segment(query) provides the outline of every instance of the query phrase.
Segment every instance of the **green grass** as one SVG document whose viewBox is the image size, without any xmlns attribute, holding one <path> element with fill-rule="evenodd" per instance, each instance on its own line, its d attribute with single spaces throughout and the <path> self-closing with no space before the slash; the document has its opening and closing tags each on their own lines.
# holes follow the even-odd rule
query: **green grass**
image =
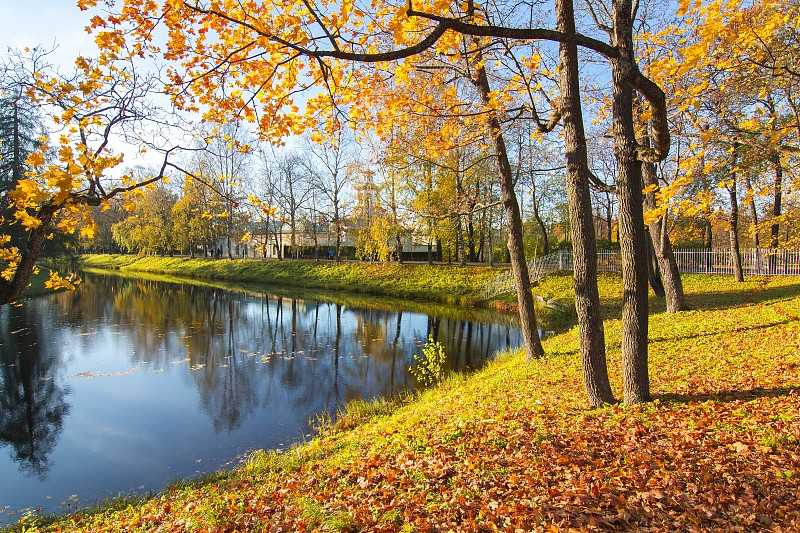
<svg viewBox="0 0 800 533">
<path fill-rule="evenodd" d="M 265 283 L 275 285 L 332 290 L 456 304 L 475 304 L 481 297 L 481 289 L 488 280 L 498 275 L 503 270 L 489 267 L 466 267 L 443 265 L 349 262 L 322 262 L 299 260 L 274 261 L 213 259 L 199 258 L 140 257 L 129 255 L 87 255 L 82 257 L 82 264 L 86 267 L 176 275 L 204 279 Z"/>
<path fill-rule="evenodd" d="M 757 278 L 738 285 L 727 277 L 689 276 L 684 279 L 690 311 L 667 315 L 655 298 L 650 318 L 650 374 L 654 403 L 630 407 L 615 405 L 598 411 L 586 408 L 575 326 L 544 340 L 547 357 L 525 365 L 521 352 L 506 353 L 477 374 L 449 376 L 439 387 L 399 401 L 359 402 L 340 415 L 342 424 L 328 423 L 322 435 L 285 451 L 256 451 L 243 467 L 195 482 L 177 484 L 145 501 L 121 502 L 104 511 L 79 513 L 50 522 L 28 519 L 28 531 L 488 531 L 492 530 L 553 531 L 619 530 L 636 531 L 798 531 L 800 525 L 800 278 Z M 620 318 L 621 279 L 608 275 L 600 279 L 609 365 L 613 389 L 621 397 Z M 537 289 L 557 299 L 570 299 L 568 275 L 548 277 Z"/>
</svg>

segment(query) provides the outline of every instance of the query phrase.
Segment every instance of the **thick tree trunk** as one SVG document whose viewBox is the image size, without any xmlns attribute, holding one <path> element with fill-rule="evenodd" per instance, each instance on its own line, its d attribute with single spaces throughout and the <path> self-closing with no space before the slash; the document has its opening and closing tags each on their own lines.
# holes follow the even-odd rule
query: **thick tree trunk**
<svg viewBox="0 0 800 533">
<path fill-rule="evenodd" d="M 0 279 L 0 305 L 16 302 L 22 295 L 29 282 L 35 268 L 35 264 L 44 245 L 45 237 L 51 230 L 50 225 L 55 214 L 61 208 L 51 205 L 44 205 L 38 209 L 36 216 L 41 223 L 38 227 L 29 230 L 26 246 L 21 255 L 15 274 L 11 280 Z"/>
<path fill-rule="evenodd" d="M 530 279 L 524 253 L 522 220 L 518 201 L 514 188 L 513 175 L 502 133 L 500 121 L 495 111 L 489 110 L 486 115 L 488 133 L 494 148 L 497 159 L 502 198 L 508 220 L 508 249 L 517 293 L 523 339 L 528 360 L 541 357 L 544 353 L 538 333 L 533 296 L 532 296 Z M 475 84 L 484 105 L 489 105 L 491 89 L 486 71 L 480 57 L 477 63 Z"/>
<path fill-rule="evenodd" d="M 580 96 L 577 46 L 561 43 L 560 48 L 560 58 L 561 108 L 566 149 L 567 189 L 574 262 L 574 279 L 577 315 L 579 324 L 580 346 L 585 389 L 591 406 L 596 408 L 615 402 L 608 376 L 604 333 L 597 282 L 597 256 L 593 217 L 588 177 L 589 167 Z M 559 31 L 572 34 L 575 30 L 573 0 L 557 0 L 556 5 Z M 534 206 L 535 216 L 542 226 L 546 246 L 547 238 L 537 210 Z"/>
<path fill-rule="evenodd" d="M 618 167 L 619 231 L 623 276 L 622 347 L 624 390 L 624 400 L 627 405 L 650 401 L 648 365 L 648 298 L 647 255 L 642 200 L 642 165 L 637 156 L 637 147 L 633 116 L 634 91 L 632 87 L 637 73 L 632 36 L 632 0 L 614 0 L 613 5 L 614 41 L 619 55 L 611 60 L 613 89 L 613 124 L 614 150 Z"/>
<path fill-rule="evenodd" d="M 664 216 L 647 224 L 651 239 L 655 256 L 658 264 L 665 295 L 667 312 L 673 313 L 687 309 L 684 294 L 681 277 L 668 235 L 666 225 L 668 219 Z M 656 208 L 656 191 L 652 186 L 658 186 L 655 164 L 650 163 L 644 163 L 643 168 L 644 184 L 648 191 L 644 198 L 644 210 L 651 210 Z"/>
<path fill-rule="evenodd" d="M 471 212 L 467 220 L 467 236 L 469 255 L 469 261 L 473 262 L 477 261 L 478 253 L 475 240 L 475 231 L 473 218 L 473 214 Z"/>
<path fill-rule="evenodd" d="M 659 239 L 653 238 L 656 255 L 658 259 L 666 295 L 666 307 L 668 313 L 674 313 L 689 309 L 686 304 L 682 280 L 678 266 L 668 234 L 667 227 L 667 218 L 665 215 L 659 222 L 659 226 L 657 230 Z"/>
</svg>

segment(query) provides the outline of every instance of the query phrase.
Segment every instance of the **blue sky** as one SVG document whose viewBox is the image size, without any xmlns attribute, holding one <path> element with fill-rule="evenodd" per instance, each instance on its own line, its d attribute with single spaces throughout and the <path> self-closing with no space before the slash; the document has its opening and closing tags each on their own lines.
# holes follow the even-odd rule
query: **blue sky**
<svg viewBox="0 0 800 533">
<path fill-rule="evenodd" d="M 56 48 L 49 56 L 49 62 L 63 73 L 68 74 L 72 71 L 75 58 L 81 55 L 93 57 L 97 55 L 93 37 L 84 30 L 94 12 L 83 12 L 76 5 L 76 0 L 0 0 L 0 11 L 4 14 L 5 22 L 3 30 L 0 34 L 0 55 L 5 56 L 8 47 L 21 50 L 27 47 L 41 46 L 45 49 Z M 137 148 L 116 140 L 113 144 L 116 150 L 126 154 L 125 162 L 111 174 L 119 174 L 128 166 L 139 164 L 154 166 L 160 165 L 161 157 L 154 153 L 140 154 Z"/>
<path fill-rule="evenodd" d="M 49 48 L 57 44 L 57 49 L 51 57 L 54 65 L 71 66 L 76 56 L 82 54 L 93 55 L 94 45 L 92 37 L 85 32 L 84 28 L 88 24 L 89 16 L 88 12 L 82 12 L 77 6 L 75 0 L 0 0 L 0 11 L 4 16 L 3 30 L 0 34 L 0 49 L 4 54 L 8 47 L 21 49 L 38 45 Z"/>
</svg>

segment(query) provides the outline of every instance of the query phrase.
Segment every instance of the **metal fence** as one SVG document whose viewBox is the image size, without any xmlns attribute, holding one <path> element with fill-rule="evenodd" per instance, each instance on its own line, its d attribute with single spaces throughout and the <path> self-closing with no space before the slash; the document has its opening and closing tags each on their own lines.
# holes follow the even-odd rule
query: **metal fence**
<svg viewBox="0 0 800 533">
<path fill-rule="evenodd" d="M 740 254 L 744 275 L 777 275 L 800 276 L 800 250 L 758 248 L 742 250 Z M 734 274 L 733 255 L 730 249 L 724 248 L 712 249 L 677 249 L 673 250 L 680 273 L 722 274 Z M 552 254 L 527 262 L 531 280 L 536 281 L 548 273 L 558 271 L 569 271 L 573 269 L 572 251 L 561 250 Z M 485 287 L 486 298 L 515 289 L 513 275 L 510 271 L 504 273 L 489 281 Z M 621 257 L 619 251 L 600 251 L 597 255 L 597 264 L 599 272 L 621 272 Z"/>
</svg>

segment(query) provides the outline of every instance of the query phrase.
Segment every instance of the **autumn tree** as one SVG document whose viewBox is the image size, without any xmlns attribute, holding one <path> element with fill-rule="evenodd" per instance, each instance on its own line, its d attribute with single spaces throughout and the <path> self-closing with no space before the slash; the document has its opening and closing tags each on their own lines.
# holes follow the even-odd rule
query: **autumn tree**
<svg viewBox="0 0 800 533">
<path fill-rule="evenodd" d="M 353 105 L 356 114 L 369 113 L 367 102 L 376 87 L 386 86 L 384 73 L 392 69 L 395 81 L 404 79 L 414 68 L 414 62 L 402 60 L 433 53 L 440 61 L 458 54 L 467 64 L 466 69 L 476 91 L 480 108 L 475 116 L 484 124 L 488 143 L 494 153 L 508 225 L 512 267 L 517 288 L 526 349 L 530 356 L 542 356 L 522 241 L 522 222 L 503 132 L 503 88 L 492 87 L 485 55 L 496 45 L 500 51 L 518 42 L 549 40 L 585 47 L 602 56 L 611 68 L 613 91 L 613 128 L 618 169 L 620 236 L 624 270 L 623 321 L 623 352 L 626 402 L 634 403 L 650 399 L 647 366 L 647 264 L 642 209 L 641 162 L 663 160 L 669 147 L 663 91 L 639 70 L 633 42 L 633 23 L 639 5 L 627 0 L 614 0 L 609 11 L 608 43 L 578 32 L 532 27 L 528 11 L 498 4 L 487 10 L 468 1 L 465 5 L 379 3 L 370 8 L 351 1 L 319 4 L 242 4 L 236 1 L 165 3 L 122 0 L 109 3 L 115 16 L 93 18 L 97 40 L 108 54 L 119 53 L 120 43 L 138 39 L 148 42 L 156 35 L 155 26 L 163 23 L 168 34 L 167 57 L 180 65 L 171 72 L 173 101 L 191 110 L 206 105 L 205 118 L 222 121 L 231 113 L 259 123 L 261 135 L 274 138 L 297 132 L 308 122 L 295 106 L 294 94 L 312 86 L 330 89 L 308 99 L 307 108 L 313 112 L 326 105 L 331 95 Z M 652 147 L 638 145 L 633 120 L 633 103 L 636 92 L 650 105 Z M 84 9 L 96 4 L 95 0 L 80 0 Z M 397 113 L 397 108 L 381 108 L 380 113 Z M 559 14 L 569 15 L 559 3 Z M 368 63 L 375 68 L 357 68 Z"/>
<path fill-rule="evenodd" d="M 754 245 L 759 247 L 759 232 L 767 231 L 771 248 L 780 244 L 780 224 L 786 220 L 782 208 L 783 198 L 789 188 L 784 176 L 798 144 L 797 73 L 791 65 L 797 55 L 796 44 L 792 39 L 798 34 L 798 3 L 761 0 L 755 2 L 681 3 L 676 24 L 669 29 L 648 37 L 662 51 L 650 69 L 661 83 L 668 87 L 677 112 L 685 117 L 682 131 L 696 140 L 688 146 L 689 156 L 684 158 L 683 174 L 671 188 L 690 185 L 687 177 L 714 176 L 714 181 L 707 186 L 710 193 L 699 197 L 707 204 L 716 199 L 715 189 L 728 200 L 731 246 L 736 247 L 740 191 L 749 212 L 750 229 Z M 759 204 L 769 206 L 762 213 Z"/>
<path fill-rule="evenodd" d="M 103 205 L 116 196 L 127 196 L 162 178 L 174 148 L 162 145 L 160 135 L 148 136 L 156 123 L 160 134 L 166 129 L 165 112 L 150 105 L 150 95 L 159 88 L 157 76 L 140 73 L 131 54 L 125 60 L 105 57 L 102 61 L 79 57 L 71 74 L 63 75 L 56 72 L 47 64 L 46 54 L 37 49 L 30 52 L 18 66 L 25 96 L 42 113 L 42 123 L 52 125 L 52 130 L 26 158 L 27 172 L 8 195 L 14 212 L 13 222 L 6 220 L 0 256 L 5 265 L 0 281 L 0 304 L 17 301 L 26 287 L 46 240 L 53 237 L 55 232 L 71 234 L 80 228 L 81 236 L 92 236 L 97 227 L 91 217 L 92 207 Z M 123 155 L 112 149 L 113 138 L 122 138 L 143 147 L 160 150 L 161 166 L 157 172 L 143 180 L 126 175 L 119 181 L 113 181 L 109 171 L 121 163 Z M 8 223 L 19 225 L 25 233 L 23 248 L 10 244 Z M 53 273 L 47 285 L 72 287 L 70 282 Z"/>
<path fill-rule="evenodd" d="M 181 196 L 177 200 L 172 208 L 172 218 L 174 222 L 173 241 L 178 249 L 185 250 L 193 257 L 198 246 L 202 246 L 204 255 L 208 256 L 210 248 L 215 244 L 214 217 L 215 199 L 216 194 L 213 190 L 197 180 L 188 177 L 183 180 Z"/>
<path fill-rule="evenodd" d="M 137 201 L 135 207 L 128 217 L 112 226 L 112 231 L 115 242 L 129 251 L 145 255 L 164 254 L 171 253 L 175 246 L 177 233 L 173 216 L 173 207 L 177 200 L 177 196 L 163 183 L 153 183 L 148 187 Z M 140 169 L 138 173 L 152 176 L 153 173 Z"/>
</svg>

